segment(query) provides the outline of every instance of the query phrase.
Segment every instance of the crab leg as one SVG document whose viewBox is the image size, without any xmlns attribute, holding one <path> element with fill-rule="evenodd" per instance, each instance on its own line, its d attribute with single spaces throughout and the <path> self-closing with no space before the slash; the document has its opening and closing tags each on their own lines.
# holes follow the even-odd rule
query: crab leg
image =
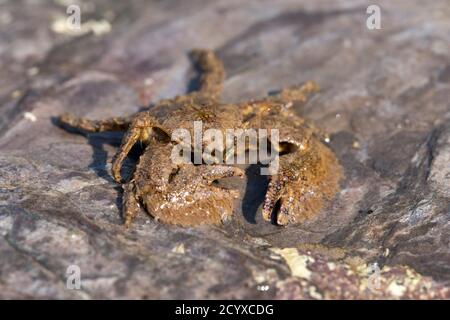
<svg viewBox="0 0 450 320">
<path fill-rule="evenodd" d="M 129 227 L 134 219 L 140 211 L 140 207 L 139 202 L 137 191 L 134 179 L 123 185 L 123 201 L 124 223 L 126 228 L 130 228 Z"/>
<path fill-rule="evenodd" d="M 269 97 L 271 99 L 279 101 L 286 103 L 297 101 L 302 102 L 306 102 L 311 94 L 319 92 L 319 86 L 313 81 L 308 81 L 299 86 L 295 86 L 288 88 L 284 89 L 276 95 Z"/>
<path fill-rule="evenodd" d="M 211 99 L 218 99 L 222 91 L 223 84 L 225 76 L 224 68 L 222 63 L 214 53 L 214 52 L 210 50 L 205 50 L 197 49 L 192 51 L 191 52 L 191 58 L 201 74 L 200 79 L 200 85 L 198 91 L 193 93 L 192 95 L 198 95 L 198 94 L 206 96 Z"/>
<path fill-rule="evenodd" d="M 112 174 L 116 182 L 121 183 L 121 175 L 120 171 L 124 160 L 136 142 L 140 141 L 147 144 L 151 137 L 151 132 L 153 128 L 157 127 L 161 129 L 161 125 L 159 123 L 154 117 L 150 116 L 148 112 L 141 112 L 136 115 L 124 137 L 121 145 L 113 160 L 112 165 Z"/>
</svg>

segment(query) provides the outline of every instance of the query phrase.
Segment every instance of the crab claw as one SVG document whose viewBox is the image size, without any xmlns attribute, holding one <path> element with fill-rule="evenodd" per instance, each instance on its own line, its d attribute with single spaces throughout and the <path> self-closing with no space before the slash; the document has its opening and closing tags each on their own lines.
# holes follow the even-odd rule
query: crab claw
<svg viewBox="0 0 450 320">
<path fill-rule="evenodd" d="M 262 209 L 262 215 L 265 221 L 272 221 L 272 219 L 279 225 L 285 226 L 289 224 L 295 224 L 314 217 L 320 212 L 326 201 L 333 198 L 339 186 L 339 181 L 342 174 L 341 168 L 332 153 L 328 148 L 318 141 L 313 141 L 314 145 L 308 149 L 304 150 L 298 150 L 294 152 L 280 157 L 280 165 L 278 174 L 271 176 Z"/>
<path fill-rule="evenodd" d="M 173 174 L 167 187 L 162 193 L 155 188 L 148 190 L 142 196 L 143 200 L 151 215 L 156 219 L 162 222 L 185 226 L 193 226 L 203 224 L 216 224 L 227 220 L 232 216 L 234 200 L 239 194 L 236 190 L 222 188 L 212 183 L 218 179 L 235 176 L 244 176 L 244 171 L 238 168 L 225 166 L 211 165 L 207 165 L 195 166 L 191 164 L 180 165 L 177 171 Z"/>
</svg>

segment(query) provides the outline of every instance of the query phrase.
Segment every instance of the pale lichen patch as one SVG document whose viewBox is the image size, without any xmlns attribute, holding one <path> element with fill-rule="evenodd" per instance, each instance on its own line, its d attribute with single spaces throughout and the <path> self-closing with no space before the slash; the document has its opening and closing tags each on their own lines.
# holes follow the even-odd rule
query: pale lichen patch
<svg viewBox="0 0 450 320">
<path fill-rule="evenodd" d="M 37 120 L 37 118 L 33 113 L 29 112 L 25 112 L 23 116 L 24 116 L 24 118 L 32 122 L 36 122 Z"/>
<path fill-rule="evenodd" d="M 393 296 L 397 298 L 399 298 L 403 296 L 406 290 L 406 288 L 404 285 L 400 284 L 395 281 L 392 281 L 389 285 L 387 291 Z"/>
<path fill-rule="evenodd" d="M 174 253 L 179 254 L 185 254 L 185 252 L 186 252 L 184 243 L 179 243 L 181 244 L 178 244 L 174 247 L 173 247 L 171 251 Z"/>
<path fill-rule="evenodd" d="M 109 21 L 105 19 L 95 20 L 90 20 L 84 23 L 80 24 L 79 28 L 74 28 L 68 22 L 66 17 L 61 16 L 54 20 L 51 26 L 52 31 L 59 34 L 63 34 L 71 36 L 79 36 L 84 35 L 90 32 L 97 36 L 101 36 L 102 35 L 110 32 L 112 27 Z"/>
</svg>

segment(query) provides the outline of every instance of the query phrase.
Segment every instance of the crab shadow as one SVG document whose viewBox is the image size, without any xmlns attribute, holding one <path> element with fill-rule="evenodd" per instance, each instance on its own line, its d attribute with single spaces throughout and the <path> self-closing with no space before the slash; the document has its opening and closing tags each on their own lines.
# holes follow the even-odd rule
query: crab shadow
<svg viewBox="0 0 450 320">
<path fill-rule="evenodd" d="M 268 186 L 269 180 L 268 176 L 262 175 L 260 173 L 261 168 L 264 166 L 260 164 L 249 165 L 246 169 L 246 176 L 247 180 L 244 195 L 242 201 L 242 213 L 244 218 L 248 223 L 253 224 L 257 224 L 259 219 L 258 219 L 261 212 L 261 206 L 264 200 L 265 194 L 267 190 Z"/>
<path fill-rule="evenodd" d="M 124 133 L 125 132 L 109 132 L 107 133 L 96 133 L 87 135 L 87 139 L 93 151 L 92 160 L 89 166 L 98 176 L 110 183 L 114 184 L 114 189 L 117 193 L 116 200 L 116 205 L 123 219 L 123 193 L 121 185 L 117 184 L 112 177 L 108 164 L 108 151 L 105 150 L 105 146 L 109 145 L 116 149 L 120 146 Z M 132 174 L 140 156 L 143 152 L 144 148 L 140 143 L 136 143 L 132 148 L 124 162 L 122 167 L 121 174 L 124 181 L 128 181 Z"/>
</svg>

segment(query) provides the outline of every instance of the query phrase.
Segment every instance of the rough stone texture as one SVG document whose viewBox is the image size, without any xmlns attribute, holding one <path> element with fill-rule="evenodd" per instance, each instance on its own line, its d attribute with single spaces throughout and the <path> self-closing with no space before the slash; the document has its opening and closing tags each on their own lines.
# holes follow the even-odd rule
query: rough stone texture
<svg viewBox="0 0 450 320">
<path fill-rule="evenodd" d="M 370 31 L 365 26 L 367 1 L 238 1 L 108 1 L 82 2 L 83 35 L 76 35 L 64 29 L 66 1 L 4 1 L 0 1 L 0 232 L 0 298 L 422 298 L 450 298 L 450 194 L 450 4 L 448 0 L 422 1 L 382 1 L 382 29 Z M 244 197 L 237 203 L 234 221 L 222 227 L 182 228 L 157 224 L 143 214 L 128 232 L 121 226 L 121 192 L 109 176 L 110 160 L 121 137 L 111 134 L 73 135 L 55 126 L 52 118 L 66 111 L 93 118 L 132 113 L 152 101 L 187 91 L 193 72 L 186 54 L 193 47 L 214 48 L 224 61 L 228 74 L 223 99 L 230 101 L 262 96 L 270 91 L 311 79 L 317 81 L 324 89 L 298 112 L 332 134 L 330 143 L 345 168 L 346 177 L 335 200 L 316 219 L 298 227 L 280 228 L 263 223 L 259 211 L 267 181 L 257 175 L 257 168 L 248 168 L 249 180 L 240 185 Z M 81 268 L 82 290 L 66 289 L 66 268 L 73 263 Z M 367 292 L 367 264 L 377 263 L 381 270 L 380 290 Z"/>
</svg>

